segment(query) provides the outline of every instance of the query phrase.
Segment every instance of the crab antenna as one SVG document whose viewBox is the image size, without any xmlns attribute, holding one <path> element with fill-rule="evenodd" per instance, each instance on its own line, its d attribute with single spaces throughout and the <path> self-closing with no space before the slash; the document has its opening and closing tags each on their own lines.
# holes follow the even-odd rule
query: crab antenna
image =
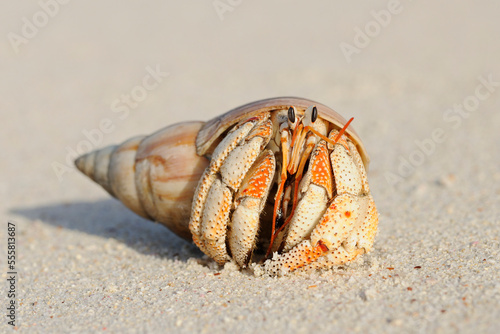
<svg viewBox="0 0 500 334">
<path fill-rule="evenodd" d="M 334 137 L 334 142 L 337 143 L 338 141 L 345 132 L 352 121 L 353 121 L 354 117 L 353 117 L 349 119 L 349 120 L 339 132 L 335 138 Z"/>
</svg>

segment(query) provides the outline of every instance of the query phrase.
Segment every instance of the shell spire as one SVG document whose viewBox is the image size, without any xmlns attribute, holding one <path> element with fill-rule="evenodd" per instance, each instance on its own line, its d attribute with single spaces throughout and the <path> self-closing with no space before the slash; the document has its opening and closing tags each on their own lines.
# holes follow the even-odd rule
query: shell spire
<svg viewBox="0 0 500 334">
<path fill-rule="evenodd" d="M 84 174 L 103 187 L 106 191 L 119 200 L 131 210 L 142 217 L 161 223 L 183 238 L 191 241 L 191 235 L 188 228 L 192 199 L 199 180 L 208 164 L 208 158 L 197 156 L 195 144 L 196 137 L 204 122 L 185 122 L 169 126 L 149 136 L 140 136 L 132 138 L 119 145 L 111 146 L 85 154 L 75 160 L 76 167 Z"/>
</svg>

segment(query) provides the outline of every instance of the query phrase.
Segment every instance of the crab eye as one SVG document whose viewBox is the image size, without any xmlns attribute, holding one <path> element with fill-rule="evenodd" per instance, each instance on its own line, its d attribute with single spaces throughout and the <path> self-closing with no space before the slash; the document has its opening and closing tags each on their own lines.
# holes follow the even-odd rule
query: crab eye
<svg viewBox="0 0 500 334">
<path fill-rule="evenodd" d="M 318 117 L 318 112 L 316 107 L 314 106 L 312 110 L 311 121 L 312 122 L 314 123 L 317 119 Z"/>
<path fill-rule="evenodd" d="M 288 110 L 288 118 L 291 123 L 295 123 L 295 112 L 293 107 L 290 107 Z"/>
</svg>

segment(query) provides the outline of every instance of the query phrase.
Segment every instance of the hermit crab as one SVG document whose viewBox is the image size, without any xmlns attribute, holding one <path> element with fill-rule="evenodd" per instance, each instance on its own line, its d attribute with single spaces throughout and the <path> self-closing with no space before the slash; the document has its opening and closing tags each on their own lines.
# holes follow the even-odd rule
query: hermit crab
<svg viewBox="0 0 500 334">
<path fill-rule="evenodd" d="M 251 265 L 270 275 L 283 275 L 298 269 L 327 268 L 351 261 L 372 248 L 378 222 L 378 215 L 367 181 L 368 156 L 359 137 L 342 116 L 324 105 L 304 98 L 282 97 L 253 102 L 232 110 L 207 122 L 185 122 L 169 126 L 149 136 L 134 137 L 117 146 L 110 146 L 79 157 L 75 162 L 77 168 L 96 182 L 130 209 L 142 217 L 161 223 L 183 238 L 191 240 L 208 256 L 221 265 L 231 261 L 243 268 Z"/>
</svg>

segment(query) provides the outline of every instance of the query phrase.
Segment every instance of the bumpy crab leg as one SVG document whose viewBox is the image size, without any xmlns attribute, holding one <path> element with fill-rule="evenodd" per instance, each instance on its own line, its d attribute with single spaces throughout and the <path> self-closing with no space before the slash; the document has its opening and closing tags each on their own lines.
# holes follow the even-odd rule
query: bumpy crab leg
<svg viewBox="0 0 500 334">
<path fill-rule="evenodd" d="M 260 156 L 249 171 L 238 192 L 235 197 L 235 204 L 236 208 L 233 214 L 228 234 L 229 240 L 229 246 L 233 258 L 240 267 L 245 267 L 250 259 L 252 252 L 255 247 L 257 234 L 259 227 L 259 217 L 266 201 L 268 192 L 273 180 L 275 169 L 275 160 L 274 153 L 270 150 L 266 150 Z"/>
<path fill-rule="evenodd" d="M 276 222 L 278 217 L 278 213 L 280 208 L 281 200 L 284 189 L 285 183 L 287 179 L 287 169 L 289 157 L 290 138 L 290 134 L 289 129 L 285 128 L 281 130 L 281 136 L 280 140 L 282 155 L 282 161 L 280 179 L 280 183 L 277 191 L 275 196 L 275 200 L 273 212 L 272 226 L 271 235 L 272 237 L 271 244 L 272 246 L 276 232 Z"/>
<path fill-rule="evenodd" d="M 203 175 L 195 193 L 189 226 L 194 243 L 206 254 L 220 264 L 227 262 L 230 258 L 226 248 L 226 233 L 234 195 L 238 190 L 248 172 L 272 136 L 272 124 L 269 113 L 261 113 L 236 127 L 221 141 L 213 153 L 210 163 Z"/>
<path fill-rule="evenodd" d="M 276 233 L 278 233 L 285 228 L 295 211 L 297 205 L 298 199 L 298 186 L 302 179 L 305 166 L 311 154 L 311 153 L 315 146 L 316 142 L 313 137 L 309 137 L 306 141 L 306 148 L 300 162 L 296 175 L 294 185 L 294 193 L 293 191 L 294 196 L 292 205 L 292 209 L 290 213 L 289 217 Z"/>
<path fill-rule="evenodd" d="M 318 223 L 327 205 L 328 200 L 332 197 L 333 188 L 332 183 L 333 178 L 328 153 L 327 143 L 322 140 L 316 146 L 311 157 L 309 169 L 299 191 L 303 194 L 291 219 L 285 238 L 283 251 L 287 252 L 310 234 L 312 230 Z"/>
</svg>

